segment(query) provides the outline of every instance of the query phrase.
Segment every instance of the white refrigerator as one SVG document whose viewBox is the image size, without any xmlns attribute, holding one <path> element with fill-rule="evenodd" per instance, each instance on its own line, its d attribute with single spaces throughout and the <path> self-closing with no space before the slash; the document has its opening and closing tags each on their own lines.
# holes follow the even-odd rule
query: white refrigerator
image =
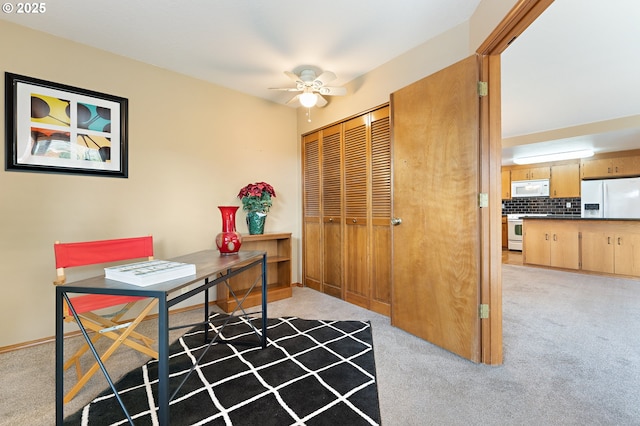
<svg viewBox="0 0 640 426">
<path fill-rule="evenodd" d="M 622 179 L 592 180 L 583 180 L 581 184 L 581 216 L 584 218 L 640 218 L 640 178 L 626 178 Z"/>
</svg>

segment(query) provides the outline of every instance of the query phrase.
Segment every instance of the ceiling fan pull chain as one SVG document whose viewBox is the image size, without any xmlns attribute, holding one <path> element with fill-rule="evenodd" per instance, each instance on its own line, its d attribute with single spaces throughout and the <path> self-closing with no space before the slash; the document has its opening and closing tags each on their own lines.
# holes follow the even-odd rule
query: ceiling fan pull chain
<svg viewBox="0 0 640 426">
<path fill-rule="evenodd" d="M 307 116 L 308 118 L 308 122 L 311 122 L 311 116 L 310 112 L 311 110 L 312 109 L 308 108 Z"/>
</svg>

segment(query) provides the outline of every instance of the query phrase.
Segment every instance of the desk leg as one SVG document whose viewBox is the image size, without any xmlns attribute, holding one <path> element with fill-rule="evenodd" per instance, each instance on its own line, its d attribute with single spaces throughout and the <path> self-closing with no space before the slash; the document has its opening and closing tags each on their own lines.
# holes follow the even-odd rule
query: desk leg
<svg viewBox="0 0 640 426">
<path fill-rule="evenodd" d="M 169 359 L 168 312 L 166 296 L 159 298 L 158 325 L 158 346 L 159 351 L 158 368 L 158 388 L 159 424 L 162 426 L 168 426 L 169 422 Z"/>
<path fill-rule="evenodd" d="M 55 306 L 56 317 L 55 328 L 55 388 L 56 410 L 56 425 L 62 425 L 64 417 L 64 404 L 63 400 L 64 396 L 64 386 L 63 381 L 64 373 L 63 369 L 64 359 L 64 344 L 63 313 L 63 301 L 62 292 L 58 290 L 56 291 Z"/>
<path fill-rule="evenodd" d="M 208 337 L 209 331 L 209 290 L 208 286 L 204 292 L 204 315 L 205 313 L 204 322 L 204 341 L 207 342 L 209 341 Z M 207 286 L 209 282 L 208 276 L 205 280 L 205 286 Z"/>
<path fill-rule="evenodd" d="M 262 336 L 261 340 L 262 348 L 266 348 L 267 344 L 267 262 L 266 253 L 264 253 L 262 261 Z"/>
</svg>

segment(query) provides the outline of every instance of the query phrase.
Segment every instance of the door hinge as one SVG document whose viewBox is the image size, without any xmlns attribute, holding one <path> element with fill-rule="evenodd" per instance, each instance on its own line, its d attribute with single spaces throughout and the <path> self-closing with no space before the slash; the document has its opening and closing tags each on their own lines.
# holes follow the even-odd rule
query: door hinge
<svg viewBox="0 0 640 426">
<path fill-rule="evenodd" d="M 488 95 L 488 82 L 478 81 L 477 86 L 478 97 L 483 97 Z"/>
<path fill-rule="evenodd" d="M 479 318 L 481 319 L 485 319 L 489 318 L 489 305 L 487 304 L 480 304 L 479 307 Z"/>
<path fill-rule="evenodd" d="M 485 208 L 489 206 L 489 194 L 487 193 L 479 193 L 478 199 L 478 203 L 480 208 Z"/>
</svg>

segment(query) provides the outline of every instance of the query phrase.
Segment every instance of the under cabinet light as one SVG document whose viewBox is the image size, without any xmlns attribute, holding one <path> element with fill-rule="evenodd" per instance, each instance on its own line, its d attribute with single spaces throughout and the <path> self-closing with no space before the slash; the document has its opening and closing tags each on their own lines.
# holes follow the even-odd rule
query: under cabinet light
<svg viewBox="0 0 640 426">
<path fill-rule="evenodd" d="M 520 165 L 557 161 L 575 159 L 585 158 L 593 156 L 594 152 L 591 150 L 577 150 L 579 151 L 574 151 L 550 154 L 532 156 L 528 157 L 514 158 L 513 162 Z"/>
</svg>

